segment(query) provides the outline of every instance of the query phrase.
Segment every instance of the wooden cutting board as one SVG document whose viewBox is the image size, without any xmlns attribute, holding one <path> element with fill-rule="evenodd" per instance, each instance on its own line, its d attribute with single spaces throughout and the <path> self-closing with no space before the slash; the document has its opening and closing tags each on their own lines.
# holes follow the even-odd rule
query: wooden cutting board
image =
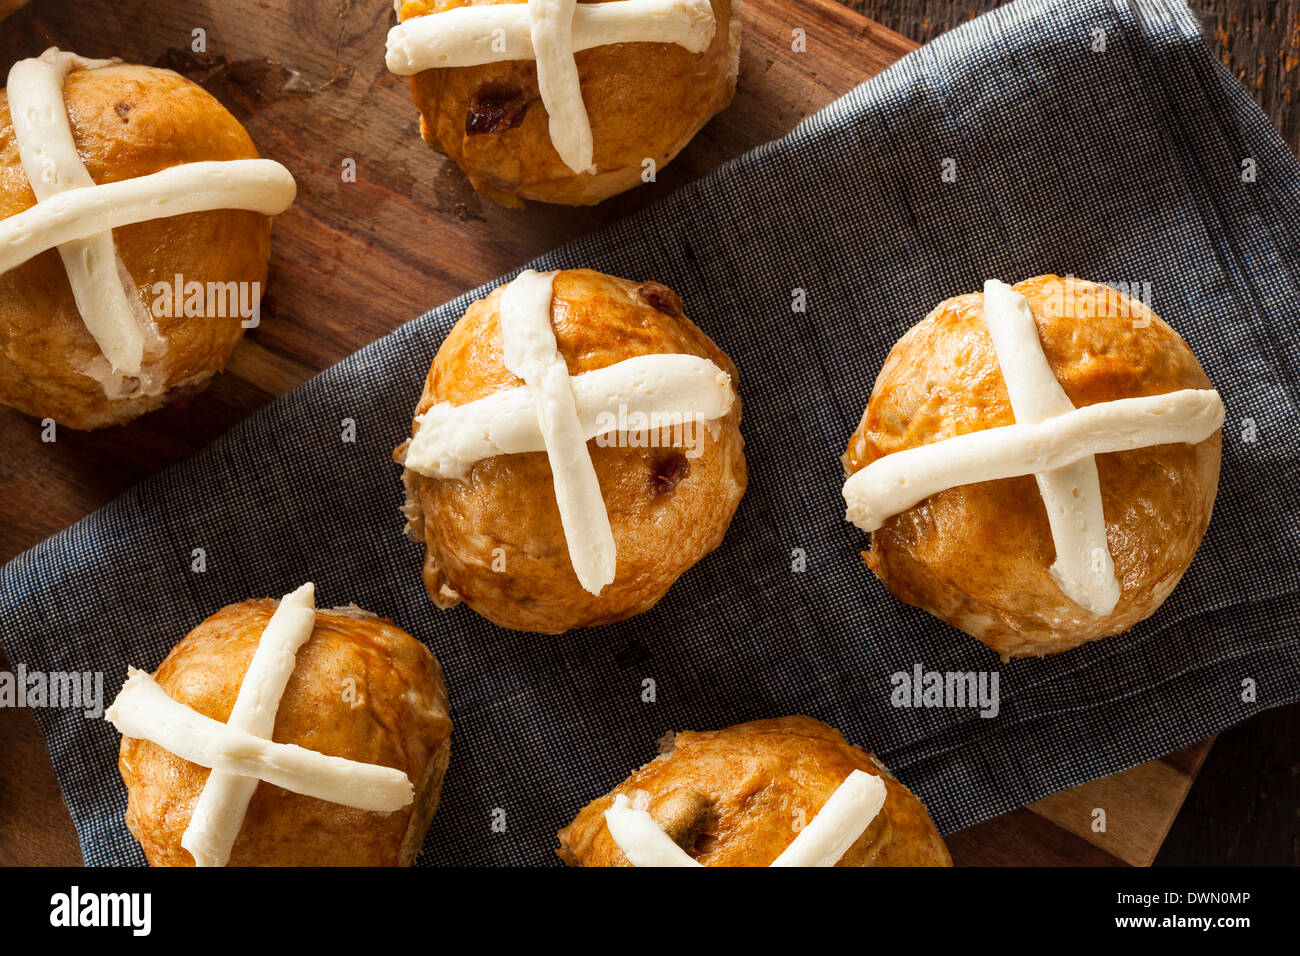
<svg viewBox="0 0 1300 956">
<path fill-rule="evenodd" d="M 56 444 L 43 444 L 35 421 L 0 407 L 0 563 L 104 504 L 135 482 L 185 457 L 246 416 L 317 372 L 429 308 L 497 276 L 565 241 L 633 211 L 752 147 L 782 135 L 803 118 L 913 49 L 916 44 L 828 0 L 746 0 L 741 78 L 736 100 L 651 184 L 587 210 L 533 205 L 522 211 L 503 210 L 473 193 L 458 170 L 422 143 L 406 82 L 383 67 L 384 38 L 394 18 L 390 0 L 231 0 L 213 5 L 192 0 L 37 0 L 0 26 L 0 70 L 53 44 L 92 57 L 111 57 L 176 69 L 212 91 L 248 128 L 263 155 L 285 162 L 299 182 L 299 200 L 276 222 L 270 278 L 261 321 L 214 384 L 185 407 L 164 410 L 124 427 L 84 435 L 63 429 Z M 1150 863 L 1208 749 L 1209 743 L 1075 789 L 955 835 L 950 842 L 958 864 Z M 80 863 L 79 851 L 35 722 L 26 711 L 0 711 L 0 864 Z M 1096 806 L 1107 810 L 1107 832 L 1090 829 Z M 807 49 L 793 52 L 794 30 L 803 30 Z M 349 159 L 357 172 L 353 183 L 341 175 Z M 193 36 L 202 30 L 206 49 L 194 52 Z"/>
</svg>

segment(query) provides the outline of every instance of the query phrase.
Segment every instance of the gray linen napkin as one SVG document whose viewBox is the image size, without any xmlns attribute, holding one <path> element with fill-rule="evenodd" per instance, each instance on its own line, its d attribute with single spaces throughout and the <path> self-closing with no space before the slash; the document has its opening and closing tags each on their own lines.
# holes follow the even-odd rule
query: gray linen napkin
<svg viewBox="0 0 1300 956">
<path fill-rule="evenodd" d="M 33 670 L 102 672 L 110 699 L 130 664 L 153 669 L 186 631 L 227 602 L 284 593 L 313 578 L 322 607 L 352 601 L 395 620 L 430 645 L 446 667 L 456 723 L 452 764 L 421 862 L 432 865 L 553 863 L 554 831 L 654 753 L 654 741 L 668 729 L 709 729 L 748 719 L 808 712 L 876 751 L 926 801 L 944 832 L 1190 744 L 1268 707 L 1300 699 L 1300 597 L 1296 309 L 1300 296 L 1300 168 L 1260 111 L 1207 50 L 1187 9 L 1178 3 L 1019 1 L 943 36 L 771 143 L 614 226 L 541 258 L 538 268 L 586 266 L 670 285 L 739 367 L 752 482 L 723 546 L 684 577 L 655 610 L 616 626 L 550 637 L 504 632 L 464 609 L 436 612 L 419 582 L 420 549 L 401 536 L 399 479 L 388 453 L 406 434 L 425 371 L 445 333 L 482 288 L 430 312 L 319 375 L 204 449 L 4 567 L 0 635 L 11 660 Z M 1053 658 L 1002 664 L 978 642 L 891 598 L 859 560 L 866 536 L 843 521 L 840 456 L 892 342 L 937 303 L 995 276 L 1011 281 L 1046 272 L 1149 285 L 1152 306 L 1189 340 L 1227 404 L 1222 480 L 1213 523 L 1189 574 L 1159 613 L 1129 633 Z M 89 864 L 142 863 L 143 856 L 125 828 L 114 729 L 73 709 L 37 709 Z M 891 674 L 923 669 L 1000 673 L 1000 712 L 891 707 Z M 207 549 L 207 573 L 190 572 L 192 548 Z M 357 443 L 340 443 L 341 419 L 356 419 Z M 792 572 L 792 549 L 805 549 L 807 570 Z M 807 312 L 792 312 L 794 289 L 806 290 Z M 643 679 L 655 680 L 656 702 L 642 702 Z M 1244 680 L 1257 684 L 1257 700 L 1243 702 Z"/>
</svg>

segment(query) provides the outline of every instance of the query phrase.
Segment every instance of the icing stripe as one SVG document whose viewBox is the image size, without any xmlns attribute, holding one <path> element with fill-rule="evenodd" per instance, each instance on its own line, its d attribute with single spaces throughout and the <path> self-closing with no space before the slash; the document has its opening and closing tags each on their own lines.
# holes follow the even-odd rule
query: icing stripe
<svg viewBox="0 0 1300 956">
<path fill-rule="evenodd" d="M 14 136 L 23 170 L 39 204 L 70 191 L 95 186 L 79 156 L 63 98 L 64 79 L 73 69 L 103 67 L 111 61 L 90 61 L 52 48 L 39 58 L 17 61 L 8 73 L 7 90 Z M 115 371 L 133 376 L 140 371 L 144 353 L 143 310 L 134 285 L 116 253 L 111 231 L 84 235 L 58 249 L 83 323 Z"/>
<path fill-rule="evenodd" d="M 843 488 L 848 520 L 865 531 L 876 531 L 885 520 L 948 488 L 966 484 L 1028 475 L 1060 468 L 1089 456 L 1175 442 L 1194 444 L 1209 438 L 1222 425 L 1225 407 L 1214 389 L 1186 389 L 1165 394 L 1122 399 L 1083 407 L 1036 424 L 1017 424 L 974 432 L 886 455 L 848 477 Z"/>
<path fill-rule="evenodd" d="M 604 818 L 611 836 L 634 867 L 698 867 L 703 866 L 692 858 L 667 835 L 647 812 L 633 808 L 626 795 L 620 794 L 615 797 L 614 805 L 604 813 Z"/>
<path fill-rule="evenodd" d="M 833 867 L 865 832 L 882 808 L 887 794 L 887 789 L 880 777 L 855 769 L 839 786 L 815 816 L 771 865 L 775 867 Z"/>
<path fill-rule="evenodd" d="M 411 75 L 427 69 L 472 66 L 496 62 L 535 59 L 530 14 L 525 3 L 460 7 L 434 14 L 412 18 L 392 28 L 387 37 L 386 61 L 389 71 L 399 75 Z M 599 46 L 635 42 L 672 43 L 696 54 L 708 48 L 717 29 L 709 0 L 616 0 L 610 3 L 578 3 L 572 19 L 572 51 L 577 52 Z"/>
<path fill-rule="evenodd" d="M 309 582 L 282 598 L 263 632 L 240 687 L 237 698 L 226 725 L 267 740 L 272 739 L 278 709 L 286 687 L 295 667 L 297 650 L 311 637 L 315 622 L 314 585 Z M 197 866 L 225 866 L 258 782 L 256 777 L 238 776 L 214 769 L 208 776 L 180 842 L 193 857 Z"/>
<path fill-rule="evenodd" d="M 614 579 L 616 563 L 615 544 L 594 466 L 588 453 L 565 361 L 558 352 L 551 320 L 554 275 L 525 270 L 504 289 L 499 303 L 504 363 L 509 372 L 523 379 L 531 395 L 553 477 L 555 495 L 573 569 L 583 589 L 595 595 Z"/>
<path fill-rule="evenodd" d="M 710 421 L 727 415 L 735 399 L 729 376 L 708 359 L 686 354 L 651 354 L 632 358 L 601 369 L 572 377 L 571 384 L 584 442 L 619 429 L 617 410 L 625 411 L 624 420 L 639 416 L 672 424 Z M 417 431 L 407 451 L 404 466 L 429 477 L 464 479 L 474 463 L 491 456 L 543 451 L 545 447 L 532 396 L 527 387 L 503 390 L 457 407 L 445 402 L 432 407 L 419 417 Z"/>
<path fill-rule="evenodd" d="M 1107 540 L 1096 459 L 1088 456 L 1062 468 L 1034 475 L 1049 519 L 1056 559 L 1048 572 L 1068 599 L 1101 617 L 1112 612 L 1121 594 Z M 1006 284 L 990 278 L 984 286 L 984 318 L 992 339 L 1017 423 L 1034 424 L 1075 409 L 1052 371 L 1041 346 L 1036 323 L 1026 298 Z"/>
<path fill-rule="evenodd" d="M 549 118 L 549 132 L 552 144 L 562 160 L 574 173 L 593 172 L 593 142 L 589 119 L 582 96 L 580 80 L 572 44 L 572 21 L 576 7 L 576 0 L 529 0 L 528 5 L 536 64 L 538 89 Z"/>
<path fill-rule="evenodd" d="M 292 203 L 296 189 L 292 176 L 280 163 L 263 159 L 187 163 L 145 176 L 61 193 L 0 222 L 0 272 L 8 271 L 49 249 L 104 230 L 160 218 L 223 209 L 247 210 L 270 216 L 283 211 Z"/>
<path fill-rule="evenodd" d="M 151 741 L 183 759 L 205 767 L 242 776 L 255 777 L 286 790 L 338 804 L 372 812 L 394 812 L 412 803 L 413 788 L 405 773 L 397 769 L 328 756 L 295 745 L 275 743 L 207 717 L 172 699 L 147 673 L 131 668 L 126 683 L 105 716 L 124 736 Z"/>
</svg>

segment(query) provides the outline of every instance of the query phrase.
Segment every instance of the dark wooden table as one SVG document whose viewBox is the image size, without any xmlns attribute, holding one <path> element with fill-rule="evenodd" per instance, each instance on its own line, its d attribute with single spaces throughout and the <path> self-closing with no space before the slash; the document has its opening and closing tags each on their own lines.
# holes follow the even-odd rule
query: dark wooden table
<svg viewBox="0 0 1300 956">
<path fill-rule="evenodd" d="M 1154 864 L 1159 865 L 1300 865 L 1300 709 L 1299 705 L 1270 711 L 1221 734 L 1214 743 Z M 1300 152 L 1300 0 L 1188 0 L 1200 18 L 1205 36 L 1222 60 L 1249 91 L 1295 152 Z M 1002 0 L 844 0 L 847 6 L 917 42 L 924 43 L 955 26 L 1001 4 Z M 956 835 L 958 840 L 987 838 L 1007 826 L 1012 814 Z"/>
</svg>

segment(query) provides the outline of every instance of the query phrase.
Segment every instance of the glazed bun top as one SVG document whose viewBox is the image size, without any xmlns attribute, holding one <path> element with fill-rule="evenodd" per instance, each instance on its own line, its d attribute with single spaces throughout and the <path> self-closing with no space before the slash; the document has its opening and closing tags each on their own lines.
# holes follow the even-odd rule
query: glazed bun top
<svg viewBox="0 0 1300 956">
<path fill-rule="evenodd" d="M 998 358 L 983 318 L 983 293 L 970 293 L 947 300 L 902 336 L 890 352 L 876 380 L 868 410 L 850 443 L 846 462 L 851 472 L 886 454 L 970 432 L 1016 423 Z M 1212 388 L 1187 342 L 1144 303 L 1093 282 L 1045 274 L 1016 284 L 1012 288 L 1027 298 L 1037 323 L 1041 345 L 1054 375 L 1076 408 L 1121 398 L 1163 394 L 1185 388 Z"/>
<path fill-rule="evenodd" d="M 739 377 L 732 361 L 686 315 L 678 294 L 657 282 L 632 282 L 588 269 L 560 270 L 554 277 L 551 317 L 556 343 L 571 376 L 608 367 L 626 359 L 653 353 L 678 353 L 701 356 L 712 361 L 735 380 Z M 525 384 L 505 367 L 501 342 L 500 305 L 504 284 L 471 307 L 442 344 L 432 365 L 416 416 L 438 401 L 461 405 L 500 390 L 518 387 Z"/>
<path fill-rule="evenodd" d="M 740 400 L 735 399 L 725 417 L 691 431 L 698 447 L 686 448 L 668 434 L 645 447 L 591 440 L 587 444 L 617 549 L 617 575 L 597 596 L 582 588 L 573 569 L 555 497 L 552 472 L 545 451 L 500 455 L 477 461 L 463 480 L 426 477 L 406 468 L 408 535 L 428 545 L 424 576 L 428 592 L 442 608 L 462 601 L 504 627 L 550 633 L 621 620 L 657 603 L 679 575 L 719 544 L 746 486 L 747 475 L 740 432 Z M 628 281 L 589 270 L 563 270 L 554 276 L 550 315 L 557 346 L 571 376 L 606 368 L 625 360 L 652 353 L 679 353 L 707 358 L 738 385 L 735 364 L 685 315 L 679 296 L 660 283 Z M 441 401 L 458 406 L 524 383 L 504 367 L 500 309 L 503 286 L 470 307 L 437 351 L 416 410 L 416 418 Z M 404 463 L 406 445 L 394 457 Z"/>
<path fill-rule="evenodd" d="M 534 60 L 503 61 L 475 66 L 426 70 L 412 77 L 413 95 L 421 113 L 424 138 L 457 161 L 478 191 L 503 204 L 518 207 L 523 199 L 578 205 L 594 203 L 641 183 L 646 158 L 662 167 L 680 151 L 706 121 L 732 100 L 739 60 L 740 24 L 730 0 L 711 0 L 716 29 L 708 48 L 698 54 L 672 43 L 625 43 L 592 47 L 575 54 L 583 97 L 591 128 L 596 174 L 573 172 L 552 145 L 547 111 L 541 102 Z M 503 0 L 405 0 L 399 4 L 401 21 L 465 6 L 497 3 Z"/>
<path fill-rule="evenodd" d="M 1025 656 L 1065 649 L 1091 639 L 1125 630 L 1154 611 L 1170 592 L 1190 562 L 1208 523 L 1217 486 L 1220 439 L 1217 431 L 1199 444 L 1164 444 L 1096 456 L 1108 542 L 1122 596 L 1112 612 L 1099 618 L 1065 597 L 1048 572 L 1056 555 L 1043 501 L 1032 475 L 949 488 L 890 518 L 874 534 L 868 563 L 899 598 L 926 608 L 1006 655 Z M 1004 378 L 985 320 L 983 293 L 950 298 L 902 336 L 884 362 L 860 425 L 851 437 L 844 460 L 850 474 L 887 455 L 972 432 L 1016 424 Z M 1094 282 L 1045 274 L 1012 287 L 1027 299 L 1050 370 L 1076 408 L 1114 400 L 1212 387 L 1187 343 L 1142 302 Z"/>
<path fill-rule="evenodd" d="M 414 859 L 423 830 L 412 821 L 432 809 L 419 804 L 426 796 L 430 775 L 444 770 L 451 727 L 447 692 L 439 664 L 424 646 L 391 622 L 351 607 L 317 611 L 311 637 L 297 652 L 295 665 L 276 714 L 273 741 L 298 745 L 321 754 L 403 770 L 416 790 L 416 802 L 394 813 L 372 813 L 308 797 L 259 781 L 228 862 L 232 866 L 277 865 L 393 865 Z M 225 607 L 196 627 L 171 651 L 156 672 L 155 679 L 172 699 L 222 723 L 228 720 L 250 662 L 278 602 L 260 598 Z M 179 842 L 210 772 L 148 741 L 123 737 L 119 763 L 129 791 L 127 821 L 153 865 L 191 866 L 194 861 Z"/>
<path fill-rule="evenodd" d="M 100 427 L 139 413 L 113 406 L 118 401 L 142 404 L 178 385 L 206 378 L 222 367 L 242 335 L 241 316 L 233 309 L 227 316 L 187 315 L 175 308 L 172 315 L 154 316 L 154 283 L 173 285 L 178 274 L 186 282 L 264 284 L 269 256 L 270 219 L 255 212 L 224 209 L 145 221 L 113 229 L 116 251 L 138 290 L 143 311 L 151 317 L 154 328 L 146 333 L 144 362 L 139 376 L 113 377 L 79 311 L 57 249 L 49 250 L 0 275 L 0 309 L 7 318 L 0 330 L 0 402 L 80 428 Z M 184 163 L 258 158 L 258 153 L 244 128 L 219 102 L 199 86 L 171 71 L 125 63 L 72 71 L 64 82 L 64 99 L 78 153 L 93 181 L 100 185 L 144 176 Z M 12 217 L 37 203 L 18 153 L 6 92 L 0 91 L 0 219 Z"/>
<path fill-rule="evenodd" d="M 648 812 L 665 832 L 692 857 L 705 866 L 767 866 L 793 842 L 799 825 L 808 823 L 854 769 L 879 777 L 886 786 L 885 804 L 870 826 L 839 862 L 840 866 L 948 866 L 952 861 L 923 804 L 868 752 L 850 745 L 838 731 L 808 716 L 794 716 L 746 723 L 711 732 L 680 732 L 671 738 L 665 751 L 605 796 L 590 803 L 560 835 L 559 855 L 571 864 L 587 866 L 630 866 L 605 824 L 604 815 L 618 796 L 643 791 L 649 796 Z"/>
</svg>

